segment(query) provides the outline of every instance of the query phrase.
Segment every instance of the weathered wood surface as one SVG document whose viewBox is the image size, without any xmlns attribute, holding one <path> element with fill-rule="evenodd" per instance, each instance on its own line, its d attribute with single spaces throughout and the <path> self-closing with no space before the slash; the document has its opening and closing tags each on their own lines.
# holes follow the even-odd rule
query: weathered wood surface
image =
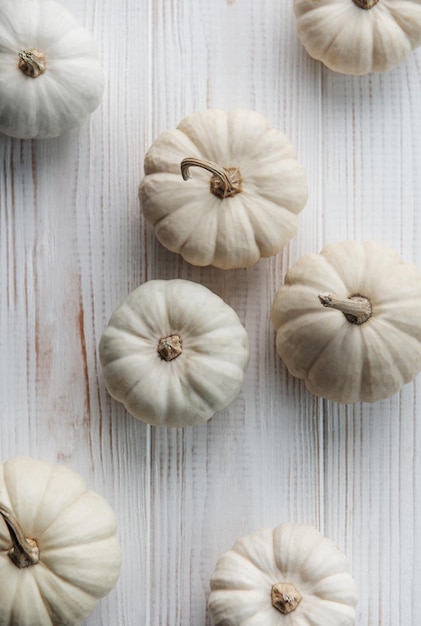
<svg viewBox="0 0 421 626">
<path fill-rule="evenodd" d="M 301 382 L 294 380 L 277 357 L 269 315 L 272 300 L 288 267 L 303 254 L 319 251 L 324 243 L 349 238 L 379 240 L 421 267 L 421 52 L 414 53 L 405 64 L 384 75 L 349 77 L 333 74 L 307 56 L 296 36 L 291 2 L 242 0 L 60 0 L 93 33 L 100 48 L 107 79 L 103 103 L 84 128 L 50 141 L 22 141 L 0 136 L 0 458 L 26 454 L 67 465 L 83 474 L 90 486 L 105 495 L 118 514 L 124 561 L 118 585 L 85 622 L 90 626 L 204 626 L 209 624 L 206 607 L 209 579 L 217 558 L 238 537 L 260 527 L 299 520 L 316 525 L 348 554 L 360 594 L 357 625 L 417 626 L 421 609 L 421 430 L 420 377 L 389 400 L 371 405 L 340 406 L 312 397 Z M 186 114 L 208 107 L 230 108 L 239 106 L 258 110 L 290 137 L 308 173 L 310 194 L 296 237 L 282 253 L 247 270 L 226 271 L 194 268 L 161 247 L 140 215 L 137 196 L 145 152 L 159 131 L 174 127 Z M 110 314 L 131 290 L 148 278 L 186 278 L 201 282 L 223 297 L 238 313 L 251 337 L 251 360 L 239 399 L 204 425 L 184 430 L 154 429 L 131 418 L 105 391 L 97 354 L 98 341 Z"/>
</svg>

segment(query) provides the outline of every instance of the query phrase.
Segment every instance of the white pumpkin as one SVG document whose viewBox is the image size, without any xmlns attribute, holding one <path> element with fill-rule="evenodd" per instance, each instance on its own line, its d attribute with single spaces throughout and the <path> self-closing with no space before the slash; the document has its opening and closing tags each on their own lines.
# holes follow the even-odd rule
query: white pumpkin
<svg viewBox="0 0 421 626">
<path fill-rule="evenodd" d="M 272 321 L 277 334 L 276 339 L 277 351 L 292 374 L 304 380 L 307 387 L 314 394 L 340 403 L 351 403 L 359 401 L 373 402 L 389 397 L 414 378 L 421 369 L 421 272 L 417 267 L 402 261 L 396 252 L 376 242 L 343 241 L 326 246 L 321 253 L 302 257 L 287 273 L 284 286 L 276 294 L 272 309 Z"/>
<path fill-rule="evenodd" d="M 104 89 L 104 75 L 99 61 L 97 48 L 91 34 L 77 23 L 70 13 L 54 0 L 0 0 L 0 132 L 18 138 L 44 138 L 58 136 L 68 129 L 80 126 L 99 105 Z"/>
<path fill-rule="evenodd" d="M 384 72 L 403 62 L 414 49 L 421 45 L 421 0 L 294 0 L 297 31 L 301 41 L 310 56 L 321 61 L 331 70 L 342 73 L 363 75 L 372 72 Z"/>
<path fill-rule="evenodd" d="M 355 583 L 349 572 L 348 560 L 332 541 L 322 536 L 316 528 L 305 524 L 284 524 L 272 529 L 261 529 L 236 541 L 232 548 L 218 559 L 210 584 L 209 610 L 212 626 L 353 626 L 355 622 L 355 610 L 357 595 Z"/>
<path fill-rule="evenodd" d="M 272 256 L 285 246 L 297 230 L 297 215 L 305 205 L 307 198 L 306 176 L 289 141 L 281 131 L 270 127 L 268 121 L 255 111 L 237 109 L 227 112 L 214 108 L 189 115 L 181 121 L 176 129 L 163 132 L 154 142 L 145 156 L 145 176 L 138 191 L 145 219 L 155 227 L 155 233 L 161 244 L 171 251 L 181 254 L 186 261 L 199 266 L 213 265 L 223 269 L 249 267 L 261 258 Z"/>
<path fill-rule="evenodd" d="M 99 600 L 111 590 L 119 576 L 121 559 L 120 547 L 116 537 L 116 524 L 115 515 L 103 497 L 89 490 L 81 476 L 64 466 L 56 466 L 28 457 L 16 457 L 0 464 L 0 626 L 79 626 L 91 612 Z"/>
<path fill-rule="evenodd" d="M 99 349 L 105 384 L 111 396 L 120 401 L 133 416 L 149 424 L 168 426 L 188 426 L 206 421 L 215 413 L 228 405 L 240 391 L 249 354 L 247 333 L 234 310 L 218 296 L 202 285 L 182 279 L 148 281 L 133 291 L 113 314 L 101 338 Z"/>
</svg>

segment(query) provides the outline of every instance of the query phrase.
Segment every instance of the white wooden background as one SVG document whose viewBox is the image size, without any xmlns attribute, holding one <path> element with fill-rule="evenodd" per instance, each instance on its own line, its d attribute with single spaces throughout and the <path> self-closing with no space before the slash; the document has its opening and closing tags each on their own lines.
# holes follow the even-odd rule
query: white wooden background
<svg viewBox="0 0 421 626">
<path fill-rule="evenodd" d="M 314 524 L 347 553 L 359 589 L 358 626 L 418 626 L 421 620 L 421 378 L 389 400 L 371 405 L 340 406 L 316 398 L 288 374 L 276 354 L 269 314 L 272 300 L 288 267 L 302 255 L 319 251 L 324 243 L 347 238 L 378 239 L 421 268 L 421 51 L 415 52 L 406 63 L 384 75 L 351 78 L 330 72 L 307 56 L 296 35 L 291 0 L 60 0 L 98 41 L 108 82 L 102 104 L 83 129 L 52 140 L 22 141 L 0 136 L 0 453 L 3 460 L 21 453 L 64 464 L 81 473 L 91 487 L 106 497 L 117 513 L 124 560 L 120 580 L 85 623 L 89 626 L 207 626 L 208 583 L 217 558 L 236 538 L 257 529 L 292 520 Z M 195 268 L 161 247 L 140 215 L 137 196 L 145 151 L 160 131 L 175 127 L 186 114 L 209 107 L 231 108 L 237 106 L 255 109 L 288 134 L 308 172 L 310 197 L 301 217 L 298 234 L 283 253 L 248 270 L 228 271 Z M 242 393 L 235 402 L 204 425 L 186 429 L 155 429 L 133 419 L 105 392 L 97 353 L 98 341 L 110 315 L 131 290 L 147 279 L 175 277 L 201 282 L 223 297 L 238 313 L 251 337 L 251 359 Z"/>
</svg>

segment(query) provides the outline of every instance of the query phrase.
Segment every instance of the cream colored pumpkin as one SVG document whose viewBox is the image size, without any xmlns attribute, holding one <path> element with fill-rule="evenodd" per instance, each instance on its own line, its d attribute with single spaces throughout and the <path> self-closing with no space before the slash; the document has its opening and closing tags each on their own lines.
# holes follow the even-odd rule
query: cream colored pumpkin
<svg viewBox="0 0 421 626">
<path fill-rule="evenodd" d="M 357 595 L 355 583 L 349 572 L 348 561 L 331 540 L 324 537 L 314 527 L 304 524 L 285 524 L 272 529 L 259 530 L 236 541 L 232 548 L 218 559 L 210 584 L 209 610 L 212 626 L 353 626 L 355 622 L 355 610 Z"/>
<path fill-rule="evenodd" d="M 99 350 L 105 384 L 111 396 L 120 401 L 133 416 L 149 424 L 168 426 L 188 426 L 206 421 L 215 413 L 228 405 L 240 391 L 249 354 L 247 333 L 234 310 L 218 296 L 202 285 L 182 279 L 148 281 L 133 291 L 113 314 L 101 338 Z"/>
<path fill-rule="evenodd" d="M 0 626 L 79 626 L 91 612 L 99 600 L 111 590 L 119 576 L 121 559 L 120 547 L 116 537 L 116 522 L 114 513 L 102 497 L 88 489 L 82 477 L 64 466 L 58 466 L 27 457 L 16 457 L 0 464 Z"/>
<path fill-rule="evenodd" d="M 366 74 L 372 72 L 384 72 L 403 62 L 414 49 L 421 45 L 421 0 L 294 0 L 297 31 L 300 39 L 310 56 L 321 61 L 332 70 L 346 74 Z"/>
<path fill-rule="evenodd" d="M 396 252 L 376 242 L 343 241 L 326 246 L 321 253 L 302 257 L 287 273 L 284 286 L 276 294 L 272 309 L 272 321 L 277 334 L 276 339 L 277 350 L 291 374 L 303 379 L 312 393 L 337 402 L 350 403 L 361 401 L 372 402 L 389 397 L 414 378 L 421 368 L 421 272 L 417 267 L 402 261 Z"/>
<path fill-rule="evenodd" d="M 0 132 L 19 138 L 43 138 L 56 136 L 71 128 L 80 126 L 99 105 L 104 89 L 104 75 L 99 61 L 97 48 L 91 34 L 77 23 L 70 13 L 54 0 L 0 0 Z"/>
<path fill-rule="evenodd" d="M 304 170 L 297 160 L 291 144 L 282 132 L 272 128 L 263 116 L 253 111 L 237 109 L 228 112 L 211 109 L 189 115 L 181 121 L 176 129 L 163 132 L 154 142 L 145 156 L 145 176 L 140 186 L 139 192 L 144 218 L 154 226 L 157 238 L 166 248 L 181 255 L 191 264 L 200 266 L 213 265 L 223 269 L 247 267 L 257 262 L 259 258 L 274 255 L 290 240 L 297 230 L 297 215 L 304 207 L 307 197 L 307 185 Z"/>
</svg>

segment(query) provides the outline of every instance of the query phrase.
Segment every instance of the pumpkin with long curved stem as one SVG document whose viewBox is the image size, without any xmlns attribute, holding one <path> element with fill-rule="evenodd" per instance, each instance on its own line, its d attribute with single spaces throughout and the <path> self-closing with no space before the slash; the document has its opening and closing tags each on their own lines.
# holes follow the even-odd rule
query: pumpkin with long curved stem
<svg viewBox="0 0 421 626">
<path fill-rule="evenodd" d="M 316 59 L 321 61 L 330 69 L 340 73 L 361 75 L 373 72 L 384 72 L 403 62 L 414 49 L 421 45 L 421 3 L 416 0 L 293 0 L 296 17 L 297 32 L 307 52 Z"/>
<path fill-rule="evenodd" d="M 16 457 L 0 464 L 0 625 L 5 626 L 78 626 L 91 613 L 100 598 L 104 596 L 113 588 L 120 573 L 121 551 L 116 535 L 116 522 L 114 513 L 103 497 L 89 490 L 81 476 L 64 466 L 54 465 L 28 457 Z"/>
<path fill-rule="evenodd" d="M 303 168 L 296 159 L 295 152 L 286 136 L 279 130 L 270 127 L 268 122 L 259 112 L 237 109 L 227 112 L 215 108 L 188 115 L 174 130 L 165 131 L 155 140 L 145 156 L 145 176 L 138 189 L 144 218 L 154 226 L 157 238 L 167 249 L 180 254 L 191 264 L 201 266 L 212 265 L 224 269 L 249 267 L 263 257 L 269 257 L 280 251 L 297 231 L 298 215 L 307 201 L 307 183 Z"/>
<path fill-rule="evenodd" d="M 391 396 L 417 375 L 421 368 L 421 271 L 415 266 L 401 260 L 397 253 L 377 242 L 344 241 L 327 245 L 320 253 L 303 257 L 287 272 L 284 285 L 275 296 L 272 308 L 272 320 L 276 333 L 277 351 L 292 374 L 304 380 L 307 387 L 314 394 L 340 403 L 351 403 L 359 401 L 374 402 Z"/>
</svg>

